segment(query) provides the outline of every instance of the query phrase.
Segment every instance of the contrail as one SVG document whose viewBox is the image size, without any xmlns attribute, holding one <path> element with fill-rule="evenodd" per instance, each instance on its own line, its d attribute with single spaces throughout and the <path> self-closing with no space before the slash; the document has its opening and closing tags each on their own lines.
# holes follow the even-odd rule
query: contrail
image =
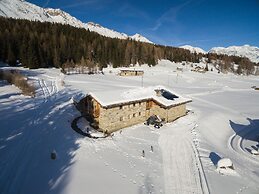
<svg viewBox="0 0 259 194">
<path fill-rule="evenodd" d="M 47 0 L 43 6 L 44 8 L 47 7 L 50 2 L 50 0 Z"/>
<path fill-rule="evenodd" d="M 226 37 L 218 38 L 204 39 L 200 39 L 187 41 L 181 42 L 174 45 L 179 46 L 191 43 L 207 42 L 213 41 L 224 40 L 229 40 L 236 39 L 239 37 L 231 36 L 224 36 Z M 258 32 L 254 32 L 254 33 L 243 34 L 242 36 L 246 37 L 250 36 L 248 37 L 252 36 L 259 35 L 259 33 Z"/>
<path fill-rule="evenodd" d="M 88 0 L 90 1 L 85 1 L 72 4 L 65 5 L 59 8 L 63 8 L 61 9 L 66 8 L 71 8 L 80 6 L 85 5 L 91 4 L 96 2 L 98 0 Z"/>
</svg>

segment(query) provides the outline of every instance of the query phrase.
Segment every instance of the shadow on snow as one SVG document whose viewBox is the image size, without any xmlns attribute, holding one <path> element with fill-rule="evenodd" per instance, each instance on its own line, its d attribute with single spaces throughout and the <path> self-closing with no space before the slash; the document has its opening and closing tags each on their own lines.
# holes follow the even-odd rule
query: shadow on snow
<svg viewBox="0 0 259 194">
<path fill-rule="evenodd" d="M 222 158 L 216 153 L 215 152 L 211 152 L 209 156 L 209 157 L 214 165 L 215 166 L 217 166 L 218 161 Z"/>
<path fill-rule="evenodd" d="M 77 140 L 81 137 L 71 129 L 70 125 L 72 120 L 77 112 L 73 105 L 68 104 L 60 109 L 55 109 L 56 106 L 69 100 L 69 96 L 65 90 L 56 94 L 55 100 L 44 102 L 39 99 L 24 99 L 21 101 L 16 101 L 11 104 L 1 104 L 0 109 L 0 121 L 1 125 L 0 136 L 0 193 L 61 193 L 69 181 L 69 173 L 74 163 L 75 152 L 79 147 Z M 50 154 L 54 149 L 57 154 L 57 159 L 51 161 Z"/>
<path fill-rule="evenodd" d="M 249 123 L 248 125 L 239 124 L 235 123 L 234 122 L 230 120 L 229 122 L 231 127 L 237 135 L 244 139 L 245 139 L 258 142 L 259 140 L 259 119 L 252 119 L 248 118 L 246 119 L 250 122 Z"/>
</svg>

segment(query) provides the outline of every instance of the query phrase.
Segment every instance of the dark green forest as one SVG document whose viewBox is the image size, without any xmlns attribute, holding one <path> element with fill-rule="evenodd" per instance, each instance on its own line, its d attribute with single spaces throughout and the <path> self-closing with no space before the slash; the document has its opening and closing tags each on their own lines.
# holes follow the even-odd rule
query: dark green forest
<svg viewBox="0 0 259 194">
<path fill-rule="evenodd" d="M 194 62 L 199 62 L 202 57 L 207 57 L 209 62 L 222 61 L 217 63 L 222 67 L 231 70 L 233 61 L 237 64 L 245 64 L 241 68 L 245 68 L 256 65 L 245 58 L 239 57 L 231 57 L 224 55 L 209 54 L 205 55 L 193 53 L 184 49 L 166 46 L 156 45 L 134 41 L 130 39 L 124 40 L 105 37 L 88 30 L 72 27 L 72 26 L 54 23 L 30 21 L 26 20 L 0 17 L 0 60 L 14 66 L 18 63 L 30 68 L 51 67 L 62 67 L 66 65 L 79 65 L 92 66 L 97 65 L 102 68 L 107 66 L 107 64 L 111 64 L 115 67 L 122 66 L 126 66 L 137 63 L 142 64 L 156 65 L 159 59 L 166 59 L 177 62 L 185 61 Z"/>
</svg>

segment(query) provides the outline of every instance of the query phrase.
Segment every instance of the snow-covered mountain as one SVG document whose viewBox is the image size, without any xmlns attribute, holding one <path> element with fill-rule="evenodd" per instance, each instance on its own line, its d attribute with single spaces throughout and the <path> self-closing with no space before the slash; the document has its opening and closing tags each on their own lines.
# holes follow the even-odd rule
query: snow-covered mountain
<svg viewBox="0 0 259 194">
<path fill-rule="evenodd" d="M 118 32 L 101 26 L 101 25 L 91 22 L 89 22 L 85 24 L 85 28 L 91 30 L 89 31 L 97 32 L 99 34 L 104 36 L 113 38 L 126 39 L 128 38 L 128 35 L 127 34 Z"/>
<path fill-rule="evenodd" d="M 132 38 L 134 40 L 142 42 L 144 42 L 154 44 L 152 42 L 143 36 L 139 34 L 135 34 L 135 35 L 129 37 Z"/>
<path fill-rule="evenodd" d="M 211 53 L 222 54 L 238 56 L 245 57 L 249 58 L 252 62 L 254 62 L 258 63 L 259 61 L 259 48 L 254 46 L 246 45 L 242 46 L 231 46 L 226 48 L 224 47 L 216 47 L 212 48 L 209 52 Z"/>
<path fill-rule="evenodd" d="M 25 19 L 34 21 L 49 22 L 67 24 L 75 27 L 88 29 L 91 31 L 96 32 L 104 36 L 114 38 L 125 39 L 129 38 L 137 41 L 153 43 L 146 38 L 138 34 L 131 36 L 126 35 L 128 34 L 118 32 L 104 27 L 98 24 L 92 22 L 84 23 L 67 13 L 59 9 L 45 8 L 40 7 L 28 2 L 21 0 L 0 0 L 0 16 L 15 18 Z"/>
<path fill-rule="evenodd" d="M 190 51 L 192 53 L 196 53 L 194 52 L 199 53 L 206 54 L 207 52 L 202 49 L 198 47 L 194 47 L 189 45 L 183 45 L 185 46 L 181 46 L 178 48 L 183 48 Z"/>
</svg>

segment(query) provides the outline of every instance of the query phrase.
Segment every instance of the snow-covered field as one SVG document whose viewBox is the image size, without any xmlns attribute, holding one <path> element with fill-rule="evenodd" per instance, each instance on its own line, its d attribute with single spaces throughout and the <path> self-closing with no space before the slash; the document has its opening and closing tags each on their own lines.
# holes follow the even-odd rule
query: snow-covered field
<svg viewBox="0 0 259 194">
<path fill-rule="evenodd" d="M 259 130 L 259 91 L 253 90 L 252 86 L 259 86 L 259 78 L 254 76 L 238 76 L 231 74 L 218 74 L 214 71 L 203 74 L 190 71 L 190 67 L 184 66 L 182 72 L 176 71 L 176 67 L 183 67 L 179 64 L 175 64 L 167 61 L 161 61 L 158 66 L 152 67 L 143 66 L 145 73 L 143 77 L 121 77 L 115 75 L 116 69 L 106 69 L 104 75 L 62 75 L 58 69 L 44 69 L 32 70 L 22 69 L 36 87 L 36 98 L 30 98 L 22 96 L 17 88 L 0 80 L 0 193 L 57 193 L 124 194 L 165 193 L 169 194 L 206 193 L 219 194 L 224 193 L 231 194 L 238 193 L 259 194 L 259 157 L 251 154 L 251 150 L 258 150 Z M 71 98 L 77 99 L 83 93 L 94 91 L 111 91 L 115 89 L 141 88 L 142 83 L 144 87 L 158 85 L 163 85 L 184 96 L 194 100 L 186 106 L 190 111 L 187 116 L 181 118 L 158 129 L 142 124 L 127 128 L 105 139 L 91 139 L 83 137 L 71 129 L 71 121 L 81 114 L 74 108 Z M 225 157 L 230 158 L 234 166 L 234 171 L 226 174 L 220 174 L 217 170 L 217 161 Z M 54 150 L 57 154 L 57 160 L 51 160 L 50 155 Z M 143 158 L 143 149 L 146 154 Z"/>
</svg>

